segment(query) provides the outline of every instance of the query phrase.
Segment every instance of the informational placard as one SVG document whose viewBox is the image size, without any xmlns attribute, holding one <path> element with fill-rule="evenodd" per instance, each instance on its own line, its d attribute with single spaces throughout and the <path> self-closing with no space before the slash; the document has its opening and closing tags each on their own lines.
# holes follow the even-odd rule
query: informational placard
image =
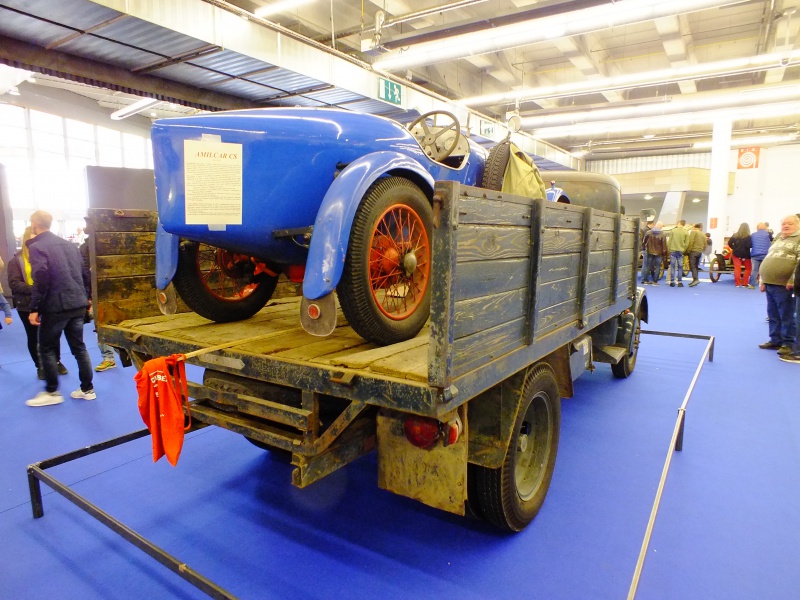
<svg viewBox="0 0 800 600">
<path fill-rule="evenodd" d="M 208 141 L 184 140 L 185 211 L 186 224 L 229 225 L 242 225 L 242 144 Z"/>
</svg>

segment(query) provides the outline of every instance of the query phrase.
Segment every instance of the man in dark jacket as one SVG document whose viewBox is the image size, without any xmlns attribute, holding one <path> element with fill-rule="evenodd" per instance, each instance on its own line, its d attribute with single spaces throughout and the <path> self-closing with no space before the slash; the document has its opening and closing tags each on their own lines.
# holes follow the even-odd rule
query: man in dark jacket
<svg viewBox="0 0 800 600">
<path fill-rule="evenodd" d="M 645 232 L 642 243 L 643 247 L 643 258 L 646 269 L 646 275 L 649 275 L 652 285 L 658 286 L 663 262 L 669 254 L 666 236 L 662 233 L 663 224 L 660 220 L 653 228 Z M 645 280 L 644 284 L 650 283 Z"/>
<path fill-rule="evenodd" d="M 34 237 L 26 243 L 29 251 L 33 282 L 29 319 L 31 324 L 39 326 L 39 351 L 46 384 L 45 390 L 25 403 L 30 406 L 46 406 L 63 402 L 63 397 L 58 391 L 57 357 L 60 336 L 63 331 L 70 349 L 78 364 L 81 387 L 70 394 L 75 399 L 95 400 L 96 396 L 92 381 L 93 374 L 90 359 L 83 340 L 84 319 L 90 303 L 90 283 L 89 272 L 85 269 L 77 246 L 56 236 L 50 231 L 52 216 L 44 211 L 36 211 L 31 217 L 31 226 Z"/>
</svg>

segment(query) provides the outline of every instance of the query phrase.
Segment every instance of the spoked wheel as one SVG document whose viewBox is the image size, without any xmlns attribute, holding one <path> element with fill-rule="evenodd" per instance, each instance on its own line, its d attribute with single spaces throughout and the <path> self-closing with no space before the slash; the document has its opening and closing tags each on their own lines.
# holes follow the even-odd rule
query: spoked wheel
<svg viewBox="0 0 800 600">
<path fill-rule="evenodd" d="M 720 278 L 721 274 L 726 271 L 726 262 L 724 258 L 718 256 L 712 260 L 709 266 L 709 278 L 712 282 L 716 283 Z"/>
<path fill-rule="evenodd" d="M 277 277 L 264 272 L 259 272 L 261 267 L 247 256 L 198 242 L 182 241 L 179 250 L 178 267 L 173 281 L 177 292 L 189 308 L 206 318 L 218 322 L 228 322 L 246 319 L 258 312 L 272 296 L 277 284 Z"/>
<path fill-rule="evenodd" d="M 344 315 L 355 331 L 364 338 L 379 344 L 386 345 L 412 338 L 420 331 L 428 317 L 430 308 L 431 247 L 430 240 L 432 213 L 428 200 L 422 191 L 410 181 L 399 177 L 389 177 L 378 181 L 369 189 L 357 211 L 351 232 L 343 273 L 337 290 Z"/>
<path fill-rule="evenodd" d="M 611 364 L 611 369 L 614 376 L 623 379 L 629 377 L 632 373 L 635 367 L 640 340 L 641 330 L 641 314 L 636 313 L 633 332 L 632 349 L 625 357 L 615 364 Z"/>
<path fill-rule="evenodd" d="M 523 530 L 533 519 L 543 504 L 554 470 L 560 431 L 560 397 L 555 377 L 550 367 L 545 365 L 537 365 L 527 375 L 511 441 L 502 466 L 496 470 L 474 465 L 469 472 L 474 479 L 469 492 L 477 496 L 469 499 L 470 505 L 475 505 L 482 517 L 498 527 L 515 532 Z"/>
</svg>

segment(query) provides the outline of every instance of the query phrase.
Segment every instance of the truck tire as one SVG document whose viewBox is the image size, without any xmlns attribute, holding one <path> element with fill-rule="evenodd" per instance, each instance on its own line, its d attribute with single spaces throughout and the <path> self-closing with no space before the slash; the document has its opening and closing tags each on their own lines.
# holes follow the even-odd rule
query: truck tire
<svg viewBox="0 0 800 600">
<path fill-rule="evenodd" d="M 502 466 L 496 470 L 475 465 L 469 472 L 475 478 L 470 489 L 477 497 L 468 499 L 470 503 L 483 518 L 500 528 L 515 532 L 521 531 L 533 520 L 543 504 L 554 470 L 559 439 L 561 418 L 560 397 L 555 376 L 549 366 L 541 364 L 531 369 L 526 378 L 511 440 Z"/>
<path fill-rule="evenodd" d="M 207 319 L 220 323 L 242 320 L 253 316 L 269 301 L 277 285 L 277 277 L 264 274 L 254 275 L 254 264 L 246 257 L 209 245 L 185 240 L 180 243 L 177 270 L 173 280 L 176 291 L 189 308 Z"/>
<path fill-rule="evenodd" d="M 381 178 L 370 187 L 357 210 L 352 227 L 342 277 L 336 289 L 344 315 L 353 329 L 363 338 L 381 345 L 388 345 L 412 338 L 421 330 L 429 316 L 430 305 L 431 251 L 430 237 L 432 218 L 431 205 L 422 190 L 412 182 L 402 177 Z"/>
<path fill-rule="evenodd" d="M 510 141 L 504 141 L 494 146 L 490 151 L 485 164 L 481 187 L 491 190 L 498 191 L 502 191 L 502 187 L 506 168 L 510 157 Z"/>
<path fill-rule="evenodd" d="M 641 315 L 637 312 L 633 331 L 632 350 L 622 359 L 616 364 L 611 363 L 611 368 L 613 375 L 617 378 L 623 379 L 629 377 L 633 372 L 635 367 L 640 339 L 641 329 Z"/>
</svg>

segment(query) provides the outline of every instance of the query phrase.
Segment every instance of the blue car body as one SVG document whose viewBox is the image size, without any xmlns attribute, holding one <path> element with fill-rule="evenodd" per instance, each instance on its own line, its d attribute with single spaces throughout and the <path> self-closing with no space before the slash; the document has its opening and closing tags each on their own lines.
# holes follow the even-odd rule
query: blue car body
<svg viewBox="0 0 800 600">
<path fill-rule="evenodd" d="M 448 159 L 453 166 L 430 160 L 414 136 L 402 125 L 382 117 L 335 109 L 269 108 L 197 115 L 156 121 L 151 132 L 159 219 L 157 234 L 157 288 L 164 289 L 174 277 L 177 268 L 179 238 L 205 243 L 258 258 L 278 271 L 287 266 L 304 265 L 303 294 L 312 301 L 334 291 L 341 276 L 354 215 L 367 189 L 380 177 L 401 176 L 415 183 L 431 199 L 435 180 L 456 180 L 468 185 L 480 185 L 486 158 L 486 150 L 468 139 L 468 152 Z M 187 224 L 184 142 L 208 140 L 241 145 L 241 211 L 241 224 Z M 307 247 L 281 232 L 309 229 L 313 225 L 313 234 Z"/>
</svg>

